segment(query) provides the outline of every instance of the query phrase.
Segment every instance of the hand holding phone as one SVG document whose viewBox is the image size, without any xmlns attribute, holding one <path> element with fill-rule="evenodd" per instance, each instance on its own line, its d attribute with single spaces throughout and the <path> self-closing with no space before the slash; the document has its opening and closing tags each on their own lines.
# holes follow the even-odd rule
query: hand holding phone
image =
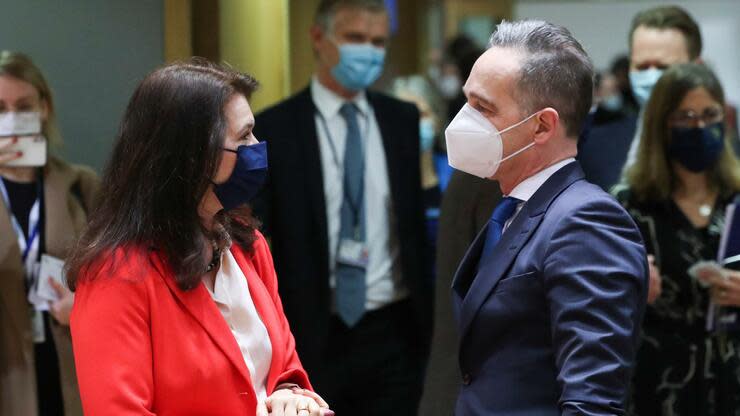
<svg viewBox="0 0 740 416">
<path fill-rule="evenodd" d="M 17 143 L 18 139 L 16 137 L 12 138 L 0 138 L 0 167 L 7 165 L 8 163 L 17 159 L 22 156 L 19 151 L 18 151 L 12 147 Z"/>
<path fill-rule="evenodd" d="M 23 136 L 11 138 L 0 138 L 0 166 L 19 167 L 36 167 L 45 166 L 47 159 L 47 141 L 43 136 L 39 135 L 33 136 Z"/>
<path fill-rule="evenodd" d="M 40 112 L 8 112 L 0 114 L 0 166 L 22 167 L 37 167 L 46 165 L 47 153 L 47 141 L 42 135 Z"/>
</svg>

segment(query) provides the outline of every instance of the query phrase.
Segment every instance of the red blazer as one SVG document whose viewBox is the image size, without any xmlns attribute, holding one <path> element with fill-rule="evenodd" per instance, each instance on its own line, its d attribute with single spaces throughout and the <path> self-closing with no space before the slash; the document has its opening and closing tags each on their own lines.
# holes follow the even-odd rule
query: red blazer
<svg viewBox="0 0 740 416">
<path fill-rule="evenodd" d="M 179 290 L 169 268 L 157 252 L 140 248 L 131 250 L 117 249 L 114 254 L 116 269 L 111 273 L 109 264 L 98 269 L 97 276 L 78 286 L 71 318 L 71 326 L 76 367 L 84 412 L 89 415 L 255 415 L 257 401 L 246 364 L 233 335 L 207 290 L 202 284 L 189 291 Z M 268 245 L 259 233 L 252 256 L 234 244 L 231 251 L 246 277 L 254 304 L 268 331 L 273 353 L 267 384 L 268 396 L 280 383 L 295 383 L 305 388 L 312 388 L 295 350 L 295 344 L 278 295 L 277 281 Z"/>
</svg>

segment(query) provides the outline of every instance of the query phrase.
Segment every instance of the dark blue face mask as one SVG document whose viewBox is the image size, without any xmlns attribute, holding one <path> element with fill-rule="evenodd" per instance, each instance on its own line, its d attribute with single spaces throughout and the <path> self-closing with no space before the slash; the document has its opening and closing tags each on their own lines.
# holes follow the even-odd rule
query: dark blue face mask
<svg viewBox="0 0 740 416">
<path fill-rule="evenodd" d="M 237 150 L 227 149 L 222 150 L 237 153 L 237 158 L 236 163 L 230 177 L 223 184 L 215 184 L 214 191 L 225 210 L 230 210 L 247 203 L 255 197 L 261 188 L 266 178 L 268 165 L 266 142 L 262 142 L 252 145 L 243 145 L 238 147 Z"/>
<path fill-rule="evenodd" d="M 675 127 L 671 128 L 671 142 L 668 149 L 670 157 L 678 162 L 692 172 L 702 172 L 714 166 L 719 158 L 724 148 L 724 126 L 723 122 L 718 122 L 702 127 L 695 127 L 691 128 L 681 127 Z"/>
</svg>

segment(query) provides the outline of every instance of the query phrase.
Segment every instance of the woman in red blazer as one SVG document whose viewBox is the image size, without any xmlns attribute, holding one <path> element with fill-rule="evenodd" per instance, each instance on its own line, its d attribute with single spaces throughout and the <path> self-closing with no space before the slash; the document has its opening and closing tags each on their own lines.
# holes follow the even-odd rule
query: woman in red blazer
<svg viewBox="0 0 740 416">
<path fill-rule="evenodd" d="M 269 248 L 245 205 L 259 190 L 267 169 L 266 148 L 253 137 L 254 118 L 247 100 L 257 84 L 252 77 L 200 60 L 167 66 L 150 74 L 138 87 L 127 108 L 117 141 L 103 180 L 103 192 L 86 231 L 68 262 L 68 283 L 76 293 L 71 322 L 75 360 L 84 411 L 92 415 L 241 415 L 316 416 L 330 412 L 326 403 L 313 391 L 295 350 L 295 344 L 278 295 L 277 282 Z"/>
</svg>

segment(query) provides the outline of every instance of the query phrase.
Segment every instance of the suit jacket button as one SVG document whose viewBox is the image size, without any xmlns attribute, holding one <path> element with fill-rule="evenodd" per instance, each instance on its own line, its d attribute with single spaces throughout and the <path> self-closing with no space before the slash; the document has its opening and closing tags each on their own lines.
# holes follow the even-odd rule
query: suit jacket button
<svg viewBox="0 0 740 416">
<path fill-rule="evenodd" d="M 465 386 L 470 385 L 470 384 L 472 380 L 472 376 L 471 378 L 470 374 L 464 374 L 463 377 L 462 381 Z"/>
</svg>

